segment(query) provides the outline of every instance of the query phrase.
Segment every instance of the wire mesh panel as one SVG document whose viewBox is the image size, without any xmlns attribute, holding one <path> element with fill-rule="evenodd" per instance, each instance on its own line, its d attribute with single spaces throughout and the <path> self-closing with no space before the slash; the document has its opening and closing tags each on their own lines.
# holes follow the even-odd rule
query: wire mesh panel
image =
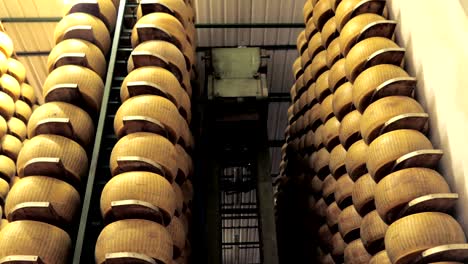
<svg viewBox="0 0 468 264">
<path fill-rule="evenodd" d="M 245 167 L 229 167 L 224 169 L 220 182 L 221 190 L 221 202 L 220 206 L 222 231 L 222 264 L 252 264 L 261 263 L 259 225 L 259 218 L 257 196 L 256 179 L 252 174 L 249 166 Z"/>
</svg>

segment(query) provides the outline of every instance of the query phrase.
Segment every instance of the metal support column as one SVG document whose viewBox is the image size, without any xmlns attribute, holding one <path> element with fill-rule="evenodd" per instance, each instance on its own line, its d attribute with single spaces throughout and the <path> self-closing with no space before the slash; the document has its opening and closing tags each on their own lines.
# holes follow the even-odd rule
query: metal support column
<svg viewBox="0 0 468 264">
<path fill-rule="evenodd" d="M 260 215 L 259 222 L 261 233 L 261 241 L 263 256 L 263 263 L 274 264 L 279 264 L 278 255 L 276 229 L 274 215 L 274 204 L 271 171 L 270 154 L 268 146 L 264 144 L 259 147 L 257 155 L 257 179 L 258 185 L 257 190 L 257 194 L 259 206 L 259 211 Z"/>
<path fill-rule="evenodd" d="M 95 221 L 95 216 L 100 217 L 99 206 L 99 198 L 102 188 L 96 179 L 96 175 L 102 177 L 103 160 L 101 156 L 111 151 L 103 147 L 107 137 L 105 129 L 108 125 L 109 121 L 109 114 L 110 98 L 113 91 L 112 87 L 115 80 L 114 77 L 116 69 L 116 62 L 118 55 L 118 47 L 119 45 L 123 19 L 125 10 L 126 0 L 121 0 L 119 6 L 114 34 L 110 56 L 108 60 L 108 66 L 103 97 L 98 122 L 96 128 L 96 136 L 90 163 L 90 167 L 87 179 L 86 188 L 84 195 L 79 228 L 75 243 L 75 247 L 73 257 L 73 264 L 88 263 L 94 263 L 94 251 L 95 239 L 99 234 L 102 223 L 101 221 Z M 104 170 L 110 174 L 108 167 Z M 105 162 L 108 164 L 108 158 Z"/>
</svg>

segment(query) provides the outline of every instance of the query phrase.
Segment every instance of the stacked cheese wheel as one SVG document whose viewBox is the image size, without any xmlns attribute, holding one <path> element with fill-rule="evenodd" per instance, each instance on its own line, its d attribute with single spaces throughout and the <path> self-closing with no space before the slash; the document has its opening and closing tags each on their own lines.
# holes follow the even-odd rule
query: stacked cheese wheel
<svg viewBox="0 0 468 264">
<path fill-rule="evenodd" d="M 385 1 L 377 0 L 364 1 L 358 0 L 308 0 L 304 7 L 304 20 L 307 28 L 298 36 L 297 46 L 300 56 L 293 65 L 293 72 L 297 80 L 291 89 L 292 105 L 288 111 L 290 124 L 287 130 L 286 160 L 281 169 L 283 187 L 302 172 L 288 167 L 295 163 L 290 159 L 301 160 L 302 167 L 310 192 L 315 198 L 315 213 L 324 219 L 318 231 L 320 243 L 319 255 L 321 263 L 393 263 L 402 264 L 418 262 L 423 263 L 460 261 L 467 256 L 465 234 L 454 218 L 447 213 L 453 206 L 458 196 L 452 193 L 445 179 L 435 170 L 443 151 L 435 149 L 426 135 L 428 131 L 428 116 L 421 105 L 413 98 L 417 81 L 403 69 L 405 50 L 395 43 L 393 38 L 396 22 L 387 19 Z"/>
<path fill-rule="evenodd" d="M 17 155 L 16 170 L 19 178 L 10 191 L 5 203 L 5 215 L 10 223 L 0 232 L 0 258 L 22 262 L 32 258 L 38 258 L 44 263 L 68 263 L 72 247 L 70 233 L 76 230 L 81 206 L 80 198 L 82 187 L 86 179 L 88 168 L 88 156 L 91 152 L 95 131 L 93 119 L 97 117 L 100 107 L 104 86 L 104 79 L 107 71 L 106 58 L 110 48 L 111 36 L 115 23 L 118 1 L 100 0 L 94 2 L 73 0 L 66 5 L 63 19 L 58 23 L 54 33 L 56 45 L 49 55 L 47 65 L 49 73 L 42 90 L 46 103 L 36 108 L 31 116 L 28 104 L 34 103 L 35 99 L 31 97 L 18 107 L 24 111 L 22 122 L 29 121 L 23 132 L 15 135 L 29 138 Z M 14 78 L 23 76 L 18 72 Z M 8 147 L 13 147 L 14 143 L 9 143 Z M 17 99 L 25 97 L 19 94 Z M 2 162 L 2 167 L 8 162 Z"/>
<path fill-rule="evenodd" d="M 99 235 L 95 250 L 96 263 L 104 263 L 111 260 L 122 261 L 118 263 L 187 263 L 190 256 L 190 245 L 188 238 L 190 230 L 191 204 L 193 189 L 190 178 L 193 173 L 193 164 L 190 154 L 194 146 L 193 138 L 189 127 L 191 119 L 191 99 L 192 92 L 190 80 L 194 65 L 195 49 L 194 13 L 190 2 L 181 0 L 159 0 L 155 1 L 140 1 L 137 10 L 137 21 L 132 31 L 131 40 L 133 50 L 128 61 L 128 74 L 122 84 L 120 93 L 122 104 L 117 111 L 114 121 L 114 131 L 119 140 L 113 148 L 110 159 L 111 178 L 102 191 L 100 203 L 102 216 L 107 224 Z"/>
<path fill-rule="evenodd" d="M 30 85 L 26 83 L 26 70 L 22 63 L 14 58 L 14 47 L 12 41 L 9 37 L 6 32 L 0 31 L 0 216 L 4 216 L 4 210 L 5 202 L 11 186 L 16 180 L 16 163 L 20 151 L 27 137 L 27 132 L 26 125 L 32 113 L 32 109 L 36 102 L 36 97 L 33 89 Z M 3 229 L 8 222 L 7 218 L 0 221 L 0 229 Z M 0 30 L 4 29 L 0 24 Z"/>
</svg>

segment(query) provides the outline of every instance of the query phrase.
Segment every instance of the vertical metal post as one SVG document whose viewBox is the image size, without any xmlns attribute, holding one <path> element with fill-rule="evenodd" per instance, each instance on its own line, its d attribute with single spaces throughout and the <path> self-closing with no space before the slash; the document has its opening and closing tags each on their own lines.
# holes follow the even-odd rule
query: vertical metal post
<svg viewBox="0 0 468 264">
<path fill-rule="evenodd" d="M 279 264 L 278 255 L 276 229 L 274 215 L 274 211 L 273 192 L 271 174 L 270 155 L 268 147 L 265 144 L 258 149 L 257 158 L 257 179 L 258 185 L 257 194 L 259 206 L 259 223 L 261 234 L 262 257 L 263 259 L 262 263 L 269 264 Z"/>
<path fill-rule="evenodd" d="M 221 174 L 221 168 L 215 154 L 217 152 L 212 147 L 211 149 L 207 166 L 209 174 L 207 178 L 206 187 L 206 238 L 205 236 L 207 247 L 207 264 L 221 264 L 222 262 L 221 252 L 222 238 L 221 224 L 220 205 L 219 178 Z M 215 145 L 213 141 L 211 144 Z"/>
<path fill-rule="evenodd" d="M 127 0 L 120 0 L 120 5 L 119 5 L 111 51 L 110 58 L 108 62 L 108 66 L 106 79 L 98 122 L 96 130 L 96 135 L 91 159 L 90 163 L 90 167 L 85 190 L 79 228 L 75 244 L 75 248 L 73 256 L 73 264 L 80 264 L 87 225 L 87 221 L 89 212 L 96 172 L 103 134 L 108 102 L 112 84 L 112 80 L 114 73 L 116 59 L 120 36 L 122 28 L 122 24 L 124 15 L 125 7 Z M 85 252 L 89 254 L 91 252 Z"/>
</svg>

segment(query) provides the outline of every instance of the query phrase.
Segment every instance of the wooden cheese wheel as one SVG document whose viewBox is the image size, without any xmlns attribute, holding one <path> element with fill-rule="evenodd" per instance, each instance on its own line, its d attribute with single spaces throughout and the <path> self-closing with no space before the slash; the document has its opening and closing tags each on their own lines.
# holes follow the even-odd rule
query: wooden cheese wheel
<svg viewBox="0 0 468 264">
<path fill-rule="evenodd" d="M 316 32 L 311 38 L 308 44 L 307 50 L 309 58 L 315 58 L 320 52 L 324 51 L 324 47 L 322 45 L 322 37 L 320 32 Z"/>
<path fill-rule="evenodd" d="M 76 39 L 66 39 L 59 43 L 54 47 L 49 55 L 47 63 L 47 68 L 49 73 L 62 66 L 69 65 L 73 65 L 84 66 L 94 71 L 104 80 L 107 70 L 107 64 L 106 59 L 101 51 L 97 46 L 92 43 L 88 41 Z M 75 57 L 66 56 L 71 54 L 78 54 L 85 56 Z"/>
<path fill-rule="evenodd" d="M 4 54 L 7 58 L 9 58 L 13 55 L 14 45 L 12 39 L 4 32 L 0 31 L 0 52 Z"/>
<path fill-rule="evenodd" d="M 156 134 L 144 132 L 136 132 L 123 137 L 117 142 L 112 151 L 110 161 L 110 167 L 113 176 L 125 172 L 139 170 L 155 172 L 161 174 L 171 182 L 174 180 L 177 173 L 177 166 L 175 156 L 176 155 L 175 148 L 171 142 L 165 138 Z"/>
<path fill-rule="evenodd" d="M 111 220 L 134 218 L 141 218 L 156 221 L 162 224 L 168 225 L 172 218 L 176 207 L 176 196 L 169 182 L 160 175 L 154 173 L 142 171 L 132 171 L 123 173 L 115 176 L 106 184 L 101 195 L 100 206 L 103 218 Z"/>
<path fill-rule="evenodd" d="M 0 178 L 1 178 L 7 181 L 10 181 L 11 178 L 15 176 L 16 172 L 16 167 L 15 163 L 11 158 L 4 155 L 0 155 Z"/>
<path fill-rule="evenodd" d="M 361 177 L 355 181 L 353 188 L 352 195 L 352 200 L 355 207 L 358 212 L 361 216 L 365 216 L 368 213 L 375 209 L 374 199 L 376 184 L 375 182 L 369 174 L 366 174 Z"/>
<path fill-rule="evenodd" d="M 21 94 L 21 88 L 20 84 L 16 79 L 16 78 L 8 74 L 3 74 L 0 78 L 0 89 L 7 94 L 15 101 L 19 99 Z"/>
<path fill-rule="evenodd" d="M 306 23 L 305 33 L 306 37 L 306 40 L 309 41 L 315 33 L 319 32 L 318 31 L 313 21 L 309 19 Z"/>
<path fill-rule="evenodd" d="M 171 142 L 176 143 L 180 136 L 180 123 L 185 122 L 179 114 L 178 110 L 174 104 L 166 98 L 154 95 L 140 95 L 127 99 L 119 108 L 114 119 L 114 131 L 119 138 L 131 133 L 138 132 L 149 132 L 156 133 L 168 138 Z"/>
<path fill-rule="evenodd" d="M 334 193 L 336 202 L 341 209 L 343 209 L 347 207 L 352 204 L 352 192 L 354 187 L 354 183 L 351 179 L 348 174 L 344 174 L 338 179 L 337 180 L 335 194 Z"/>
<path fill-rule="evenodd" d="M 74 187 L 63 181 L 54 178 L 41 176 L 30 176 L 18 181 L 12 188 L 5 203 L 5 212 L 9 221 L 28 220 L 40 221 L 66 228 L 75 221 L 81 208 L 80 205 L 80 196 Z M 31 204 L 33 203 L 48 203 L 48 205 Z"/>
<path fill-rule="evenodd" d="M 48 134 L 49 135 L 38 135 L 26 142 L 20 152 L 18 158 L 17 164 L 18 176 L 23 177 L 33 175 L 37 175 L 48 176 L 63 180 L 78 188 L 82 179 L 85 177 L 88 170 L 88 160 L 86 152 L 79 144 L 65 137 L 61 136 Z"/>
<path fill-rule="evenodd" d="M 155 12 L 160 12 L 167 13 L 173 16 L 178 19 L 181 24 L 187 29 L 187 28 L 191 22 L 191 18 L 193 17 L 189 8 L 184 2 L 183 0 L 159 0 L 155 1 L 149 1 L 143 2 L 138 5 L 137 12 L 137 20 L 138 20 L 147 14 Z"/>
<path fill-rule="evenodd" d="M 6 156 L 15 161 L 17 160 L 21 150 L 23 146 L 22 142 L 16 137 L 8 134 L 3 136 L 0 140 L 0 150 L 2 154 Z"/>
<path fill-rule="evenodd" d="M 81 12 L 96 16 L 104 22 L 109 30 L 109 32 L 113 32 L 115 27 L 117 14 L 117 8 L 119 7 L 114 5 L 113 1 L 109 0 L 100 0 L 95 3 L 89 4 L 89 1 L 79 0 L 71 0 L 66 3 L 64 7 L 64 16 L 72 13 Z"/>
<path fill-rule="evenodd" d="M 372 101 L 373 95 L 377 91 L 385 90 L 386 87 L 390 87 L 387 91 L 380 93 L 380 97 L 395 95 L 400 95 L 411 96 L 413 91 L 412 88 L 415 83 L 410 81 L 404 83 L 404 80 L 410 78 L 407 72 L 403 69 L 397 66 L 388 64 L 383 64 L 369 68 L 361 73 L 355 81 L 353 87 L 353 103 L 360 112 L 363 113 L 367 107 Z M 391 88 L 392 84 L 395 88 Z M 403 80 L 400 83 L 399 80 Z"/>
<path fill-rule="evenodd" d="M 85 148 L 88 148 L 93 142 L 95 130 L 93 121 L 87 112 L 76 106 L 65 102 L 50 102 L 42 105 L 33 112 L 28 124 L 28 137 L 32 138 L 37 135 L 44 134 L 53 134 L 63 136 L 78 142 Z"/>
<path fill-rule="evenodd" d="M 362 116 L 361 121 L 361 135 L 368 145 L 379 135 L 387 122 L 398 116 L 408 114 L 425 114 L 423 107 L 415 100 L 409 97 L 403 96 L 390 96 L 378 100 L 367 107 Z M 408 119 L 406 122 L 400 122 L 396 129 L 407 128 L 413 129 L 417 127 L 414 126 L 415 120 Z M 425 124 L 421 127 L 424 128 Z"/>
<path fill-rule="evenodd" d="M 190 208 L 192 204 L 192 202 L 194 195 L 194 191 L 192 183 L 190 179 L 188 179 L 181 185 L 181 189 L 183 194 L 184 200 L 184 204 L 185 204 Z"/>
<path fill-rule="evenodd" d="M 335 178 L 337 179 L 346 173 L 345 162 L 345 160 L 347 153 L 343 146 L 339 144 L 331 151 L 330 156 L 330 161 L 329 165 L 330 171 L 334 177 Z"/>
<path fill-rule="evenodd" d="M 175 182 L 173 182 L 172 185 L 176 198 L 176 207 L 175 214 L 176 216 L 180 216 L 183 214 L 184 208 L 184 198 L 182 190 L 179 185 Z"/>
<path fill-rule="evenodd" d="M 327 208 L 326 214 L 326 218 L 327 224 L 332 232 L 333 233 L 337 231 L 338 231 L 338 223 L 339 215 L 340 215 L 342 211 L 339 207 L 336 202 L 332 202 Z"/>
<path fill-rule="evenodd" d="M 187 93 L 185 93 L 176 77 L 169 71 L 160 67 L 148 66 L 136 69 L 130 72 L 124 80 L 120 90 L 120 95 L 122 102 L 124 102 L 131 97 L 138 95 L 151 94 L 162 96 L 168 99 L 177 107 L 182 116 L 190 122 L 191 118 L 191 110 L 190 99 Z M 142 84 L 140 87 L 137 85 Z"/>
<path fill-rule="evenodd" d="M 1 138 L 8 132 L 8 128 L 7 123 L 4 117 L 3 119 L 3 116 L 0 116 L 0 138 Z"/>
<path fill-rule="evenodd" d="M 408 168 L 390 174 L 378 183 L 375 190 L 375 204 L 380 215 L 387 223 L 390 223 L 397 219 L 401 210 L 412 200 L 425 195 L 443 193 L 450 193 L 450 188 L 445 180 L 437 171 L 425 168 Z M 425 208 L 428 210 L 431 208 Z"/>
<path fill-rule="evenodd" d="M 194 139 L 189 127 L 187 123 L 186 122 L 182 122 L 181 131 L 181 137 L 180 137 L 178 142 L 177 143 L 181 145 L 186 150 L 189 152 L 193 150 L 194 146 Z"/>
<path fill-rule="evenodd" d="M 33 87 L 30 85 L 24 82 L 20 85 L 21 90 L 21 94 L 20 98 L 30 106 L 32 107 L 37 101 L 36 95 Z"/>
<path fill-rule="evenodd" d="M 328 205 L 329 205 L 334 202 L 334 194 L 336 187 L 336 180 L 332 175 L 328 175 L 323 181 L 322 188 L 322 194 L 323 198 Z"/>
<path fill-rule="evenodd" d="M 389 258 L 388 257 L 386 250 L 383 250 L 381 251 L 375 255 L 370 259 L 369 264 L 392 264 Z"/>
<path fill-rule="evenodd" d="M 327 54 L 327 67 L 331 69 L 336 62 L 341 59 L 341 56 L 339 42 L 337 38 L 336 38 L 332 40 L 328 46 L 326 56 Z"/>
<path fill-rule="evenodd" d="M 300 92 L 301 93 L 300 96 L 301 96 L 307 93 L 307 92 L 310 88 L 311 85 L 315 83 L 314 81 L 316 80 L 312 79 L 312 71 L 313 65 L 311 64 L 310 63 L 304 71 L 303 76 L 302 82 L 303 80 L 303 86 Z M 297 94 L 296 95 L 297 97 Z M 315 97 L 315 94 L 314 95 Z"/>
<path fill-rule="evenodd" d="M 382 178 L 386 176 L 393 167 L 395 163 L 395 161 L 404 155 L 415 151 L 433 149 L 432 144 L 426 136 L 419 131 L 406 129 L 402 129 L 389 132 L 378 137 L 369 145 L 367 166 L 369 173 L 374 179 L 378 183 Z"/>
<path fill-rule="evenodd" d="M 181 145 L 177 144 L 175 146 L 178 169 L 176 180 L 179 183 L 183 183 L 191 174 L 191 170 L 192 160 L 191 158 L 186 151 Z"/>
<path fill-rule="evenodd" d="M 449 244 L 455 244 L 466 243 L 466 238 L 462 228 L 458 222 L 451 216 L 443 213 L 433 212 L 425 212 L 404 217 L 390 225 L 385 236 L 385 244 L 387 253 L 392 263 L 399 264 L 411 263 L 422 251 L 437 246 Z"/>
<path fill-rule="evenodd" d="M 312 64 L 311 73 L 312 79 L 317 80 L 321 74 L 322 75 L 324 72 L 328 71 L 327 62 L 327 52 L 328 51 L 324 50 L 317 53 L 317 54 L 312 60 Z M 322 98 L 319 93 L 318 95 L 316 92 L 316 97 L 320 102 Z M 328 90 L 328 75 L 326 79 L 327 83 L 326 87 Z"/>
<path fill-rule="evenodd" d="M 8 59 L 4 53 L 0 51 L 0 73 L 1 75 L 5 73 L 7 73 L 8 69 Z"/>
<path fill-rule="evenodd" d="M 344 261 L 345 263 L 354 264 L 368 264 L 372 256 L 366 250 L 361 240 L 362 239 L 356 239 L 347 245 L 344 251 Z"/>
<path fill-rule="evenodd" d="M 335 263 L 343 263 L 344 259 L 344 253 L 345 249 L 347 246 L 346 242 L 343 239 L 340 233 L 338 232 L 337 232 L 333 235 L 332 240 L 332 248 L 331 255 Z"/>
<path fill-rule="evenodd" d="M 362 221 L 360 232 L 360 236 L 363 243 L 367 251 L 371 254 L 375 254 L 385 248 L 384 241 L 385 234 L 388 228 L 387 224 L 382 220 L 377 211 L 375 210 L 365 215 Z"/>
<path fill-rule="evenodd" d="M 404 56 L 404 51 L 396 43 L 389 39 L 381 37 L 370 37 L 356 44 L 349 52 L 346 57 L 345 68 L 347 78 L 353 83 L 360 73 L 370 67 L 381 64 L 393 64 L 399 66 L 401 63 Z M 395 51 L 398 53 L 392 52 L 383 52 L 386 51 Z"/>
<path fill-rule="evenodd" d="M 352 85 L 350 82 L 346 82 L 341 85 L 335 90 L 333 98 L 333 110 L 334 114 L 340 122 L 349 112 L 351 112 L 353 108 L 352 97 Z"/>
<path fill-rule="evenodd" d="M 11 118 L 13 116 L 15 109 L 15 103 L 12 98 L 7 94 L 1 91 L 0 92 L 0 114 L 3 118 L 7 120 Z"/>
<path fill-rule="evenodd" d="M 360 237 L 360 233 L 361 223 L 363 220 L 356 210 L 354 206 L 350 205 L 343 210 L 339 216 L 338 223 L 338 227 L 339 231 L 345 242 L 349 243 Z"/>
<path fill-rule="evenodd" d="M 9 221 L 5 219 L 1 219 L 0 222 L 0 231 L 4 229 L 9 222 L 7 222 Z"/>
<path fill-rule="evenodd" d="M 324 179 L 329 173 L 329 169 L 330 153 L 325 149 L 327 148 L 321 148 L 318 152 L 317 150 L 317 155 L 316 160 L 314 166 L 314 170 L 321 179 Z"/>
<path fill-rule="evenodd" d="M 305 138 L 305 140 L 304 145 L 306 153 L 311 153 L 314 149 L 314 144 L 313 146 L 315 133 L 311 130 L 310 130 L 306 133 Z"/>
<path fill-rule="evenodd" d="M 333 100 L 334 96 L 335 95 L 331 94 L 324 99 L 323 100 L 321 104 L 321 116 L 320 118 L 323 123 L 326 123 L 328 119 L 332 118 L 334 116 L 333 113 Z"/>
<path fill-rule="evenodd" d="M 8 61 L 8 69 L 6 73 L 11 76 L 12 76 L 21 84 L 25 81 L 26 77 L 26 70 L 23 64 L 19 61 L 13 58 L 9 58 Z"/>
<path fill-rule="evenodd" d="M 342 145 L 347 149 L 353 144 L 357 141 L 361 139 L 360 132 L 360 126 L 361 114 L 356 110 L 349 112 L 341 121 L 341 124 L 339 134 L 339 138 Z"/>
<path fill-rule="evenodd" d="M 292 70 L 295 78 L 297 80 L 298 77 L 303 74 L 303 71 L 301 63 L 301 59 L 299 56 L 294 62 L 292 66 Z M 293 89 L 292 87 L 291 92 Z M 294 98 L 293 96 L 292 98 Z"/>
<path fill-rule="evenodd" d="M 327 209 L 327 205 L 323 198 L 320 198 L 316 203 L 314 206 L 314 210 L 318 217 L 319 216 L 320 218 L 324 218 L 326 217 Z"/>
<path fill-rule="evenodd" d="M 324 127 L 323 133 L 324 139 L 324 143 L 328 150 L 332 150 L 338 145 L 340 145 L 339 136 L 340 123 L 337 118 L 333 116 L 325 122 Z M 333 170 L 332 173 L 334 174 Z"/>
<path fill-rule="evenodd" d="M 335 263 L 330 253 L 329 253 L 325 255 L 320 258 L 320 262 L 323 264 L 335 264 Z"/>
<path fill-rule="evenodd" d="M 74 65 L 65 65 L 53 70 L 47 77 L 43 86 L 43 95 L 46 102 L 60 101 L 70 103 L 78 106 L 79 107 L 85 107 L 93 112 L 98 112 L 101 106 L 102 97 L 104 89 L 104 83 L 97 73 L 87 68 Z"/>
<path fill-rule="evenodd" d="M 16 221 L 8 223 L 0 232 L 0 262 L 8 261 L 7 260 L 9 256 L 37 256 L 43 263 L 58 264 L 63 264 L 68 262 L 69 254 L 72 248 L 72 243 L 68 234 L 60 228 L 45 223 L 34 221 L 25 220 L 23 221 Z"/>
<path fill-rule="evenodd" d="M 191 95 L 191 90 L 189 74 L 186 69 L 186 65 L 184 57 L 180 50 L 172 43 L 160 40 L 153 40 L 151 41 L 146 41 L 138 45 L 133 51 L 128 61 L 127 69 L 129 73 L 135 69 L 147 66 L 155 66 L 165 68 L 172 72 L 177 78 L 184 89 Z"/>
<path fill-rule="evenodd" d="M 27 124 L 28 121 L 32 113 L 32 109 L 31 108 L 28 104 L 21 100 L 17 100 L 15 103 L 15 109 L 14 116 L 22 121 Z"/>
<path fill-rule="evenodd" d="M 184 55 L 186 63 L 186 70 L 190 72 L 191 66 L 194 62 L 194 54 L 193 49 L 187 38 L 183 25 L 172 15 L 165 13 L 155 12 L 157 13 L 150 13 L 139 19 L 133 28 L 131 36 L 131 43 L 133 48 L 135 48 L 140 44 L 146 41 L 159 40 L 167 41 L 175 45 Z"/>
<path fill-rule="evenodd" d="M 26 138 L 27 131 L 26 128 L 26 124 L 21 120 L 15 117 L 12 117 L 7 123 L 8 129 L 8 133 L 18 138 L 19 140 L 24 141 Z"/>
<path fill-rule="evenodd" d="M 314 21 L 309 18 L 312 18 L 313 10 L 314 6 L 311 1 L 306 1 L 303 8 L 303 13 L 304 23 L 308 23 L 308 21 L 312 21 L 312 22 Z"/>
<path fill-rule="evenodd" d="M 167 227 L 167 229 L 171 236 L 173 241 L 173 259 L 180 257 L 185 246 L 186 239 L 186 235 L 185 230 L 183 224 L 179 218 L 177 217 L 173 217 L 170 223 Z"/>
<path fill-rule="evenodd" d="M 323 130 L 323 125 L 319 125 L 315 131 L 314 138 L 314 143 L 315 149 L 319 149 L 323 147 L 323 136 L 322 138 Z"/>
<path fill-rule="evenodd" d="M 302 30 L 298 35 L 296 42 L 297 50 L 299 54 L 301 54 L 306 50 L 307 46 L 307 40 L 305 34 L 305 30 Z"/>
<path fill-rule="evenodd" d="M 355 181 L 360 177 L 368 172 L 366 167 L 367 157 L 368 146 L 363 140 L 359 140 L 349 147 L 348 151 L 346 155 L 345 162 L 346 170 L 352 179 Z"/>
<path fill-rule="evenodd" d="M 111 44 L 111 39 L 110 34 L 104 23 L 99 18 L 89 14 L 79 12 L 81 13 L 72 13 L 64 16 L 56 26 L 54 33 L 55 45 L 66 39 L 80 39 L 92 42 L 101 50 L 104 55 L 108 54 Z"/>
<path fill-rule="evenodd" d="M 145 262 L 143 259 L 150 259 L 158 262 L 167 264 L 171 262 L 173 254 L 173 246 L 172 237 L 165 227 L 157 223 L 151 221 L 139 219 L 129 219 L 115 222 L 108 225 L 104 228 L 97 239 L 95 253 L 95 259 L 96 263 L 101 264 L 105 263 L 107 259 L 115 259 L 122 258 L 121 262 L 126 263 Z M 133 253 L 131 256 L 124 253 Z"/>
<path fill-rule="evenodd" d="M 330 3 L 329 0 L 319 0 L 315 6 L 314 5 L 312 18 L 314 22 L 314 23 L 319 30 L 322 31 L 325 24 L 333 15 L 333 11 Z"/>
<path fill-rule="evenodd" d="M 317 130 L 320 125 L 321 121 L 320 119 L 321 115 L 321 105 L 319 104 L 314 104 L 308 112 L 309 113 L 308 116 L 309 128 L 315 131 Z"/>
<path fill-rule="evenodd" d="M 309 52 L 307 51 L 308 52 L 303 52 L 301 55 L 301 66 L 304 70 L 311 64 L 313 57 L 311 57 Z M 302 89 L 303 85 L 302 85 L 298 86 L 298 91 L 300 91 Z M 300 83 L 302 84 L 303 82 L 301 79 L 301 76 L 299 76 L 297 80 L 301 80 Z"/>
<path fill-rule="evenodd" d="M 327 49 L 332 41 L 337 38 L 339 34 L 337 30 L 336 25 L 335 17 L 333 15 L 324 25 L 321 32 L 322 34 L 322 45 Z"/>
<path fill-rule="evenodd" d="M 5 204 L 5 200 L 10 190 L 10 188 L 9 183 L 5 180 L 0 178 L 0 208 Z M 0 209 L 0 211 L 1 211 L 3 212 L 4 211 Z"/>
<path fill-rule="evenodd" d="M 337 27 L 341 34 L 341 31 L 351 18 L 363 13 L 369 13 L 382 14 L 383 10 L 385 6 L 385 1 L 377 0 L 364 1 L 360 0 L 342 0 L 336 9 L 336 19 Z"/>
<path fill-rule="evenodd" d="M 342 29 L 339 38 L 340 41 L 341 51 L 345 57 L 354 44 L 366 38 L 376 36 L 380 36 L 384 37 L 391 38 L 393 34 L 393 29 L 389 32 L 384 29 L 386 28 L 375 29 L 369 32 L 373 27 L 377 27 L 377 25 L 384 26 L 383 22 L 390 22 L 383 17 L 379 15 L 371 13 L 365 13 L 352 18 Z"/>
<path fill-rule="evenodd" d="M 314 176 L 311 180 L 310 184 L 310 188 L 312 192 L 313 193 L 318 195 L 322 192 L 323 184 L 322 180 L 320 180 L 320 178 L 316 176 Z"/>
<path fill-rule="evenodd" d="M 318 232 L 320 245 L 325 249 L 328 250 L 326 251 L 332 250 L 332 246 L 331 241 L 332 243 L 333 234 L 330 230 L 329 226 L 327 224 L 324 224 L 319 228 Z"/>
</svg>

